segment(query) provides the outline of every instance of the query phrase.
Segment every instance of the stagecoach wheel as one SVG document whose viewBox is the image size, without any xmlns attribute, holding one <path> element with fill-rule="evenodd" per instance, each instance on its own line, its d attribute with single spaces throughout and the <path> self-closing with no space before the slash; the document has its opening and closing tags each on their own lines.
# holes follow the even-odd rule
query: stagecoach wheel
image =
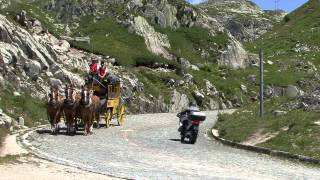
<svg viewBox="0 0 320 180">
<path fill-rule="evenodd" d="M 110 123 L 112 118 L 112 109 L 108 108 L 110 109 L 107 109 L 106 120 L 106 128 L 109 128 L 110 127 Z"/>
<path fill-rule="evenodd" d="M 122 126 L 124 121 L 125 111 L 125 107 L 122 103 L 119 108 L 117 116 L 118 124 L 120 126 Z"/>
</svg>

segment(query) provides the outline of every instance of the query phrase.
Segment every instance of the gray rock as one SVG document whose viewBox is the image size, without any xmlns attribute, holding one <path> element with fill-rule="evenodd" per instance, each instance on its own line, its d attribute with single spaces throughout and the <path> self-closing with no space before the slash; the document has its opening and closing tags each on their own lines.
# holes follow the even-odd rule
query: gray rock
<svg viewBox="0 0 320 180">
<path fill-rule="evenodd" d="M 226 100 L 226 104 L 227 108 L 231 109 L 232 107 L 233 109 L 233 105 L 232 102 L 228 100 L 227 102 Z"/>
<path fill-rule="evenodd" d="M 199 90 L 195 90 L 193 93 L 194 98 L 195 98 L 198 103 L 198 104 L 202 104 L 203 101 L 205 97 L 203 94 L 203 92 L 202 94 Z"/>
<path fill-rule="evenodd" d="M 13 95 L 16 97 L 21 96 L 21 94 L 19 92 L 15 91 L 14 90 Z"/>
<path fill-rule="evenodd" d="M 288 85 L 285 89 L 285 96 L 292 97 L 297 97 L 301 95 L 301 91 L 295 86 L 291 85 L 289 87 Z"/>
<path fill-rule="evenodd" d="M 214 99 L 210 98 L 209 101 L 208 106 L 209 110 L 218 110 L 219 108 L 219 102 L 215 101 Z"/>
<path fill-rule="evenodd" d="M 127 8 L 130 10 L 136 10 L 134 9 L 139 8 L 143 6 L 143 4 L 141 0 L 130 0 L 127 4 Z"/>
<path fill-rule="evenodd" d="M 11 117 L 10 117 L 4 113 L 3 112 L 0 116 L 0 122 L 3 122 L 0 124 L 4 124 L 4 125 L 8 130 L 12 125 L 13 121 Z"/>
<path fill-rule="evenodd" d="M 50 80 L 50 85 L 54 87 L 58 87 L 62 86 L 62 83 L 60 79 L 50 78 L 49 82 Z"/>
<path fill-rule="evenodd" d="M 248 90 L 246 86 L 242 84 L 241 84 L 240 88 L 244 93 L 248 93 Z"/>
<path fill-rule="evenodd" d="M 178 86 L 182 86 L 186 83 L 182 80 L 177 80 L 179 81 L 176 81 L 175 85 Z"/>
<path fill-rule="evenodd" d="M 5 87 L 5 80 L 3 76 L 2 75 L 1 73 L 0 76 L 0 87 Z"/>
<path fill-rule="evenodd" d="M 277 117 L 278 116 L 282 116 L 287 114 L 287 111 L 275 110 L 272 112 L 273 115 Z"/>
<path fill-rule="evenodd" d="M 53 77 L 53 73 L 48 71 L 47 70 L 46 75 L 49 77 Z"/>
<path fill-rule="evenodd" d="M 166 50 L 171 48 L 167 35 L 156 32 L 155 30 L 148 22 L 144 17 L 138 16 L 134 18 L 134 22 L 131 27 L 132 27 L 137 35 L 141 36 L 145 39 L 145 43 L 149 51 L 157 55 L 162 56 L 167 59 L 172 59 L 172 57 L 168 51 Z"/>
<path fill-rule="evenodd" d="M 220 105 L 220 109 L 225 110 L 223 109 L 227 109 L 227 107 L 225 103 L 221 103 Z"/>
<path fill-rule="evenodd" d="M 174 90 L 171 98 L 171 102 L 169 110 L 169 112 L 179 112 L 181 111 L 188 106 L 189 102 L 189 100 L 187 96 L 187 95 L 179 93 L 177 90 Z"/>
<path fill-rule="evenodd" d="M 275 96 L 275 92 L 274 88 L 268 85 L 267 85 L 264 90 L 264 95 L 266 98 L 270 98 L 274 96 Z"/>
<path fill-rule="evenodd" d="M 180 24 L 177 18 L 178 11 L 177 11 L 176 7 L 169 4 L 167 0 L 159 0 L 157 1 L 152 1 L 144 6 L 145 10 L 143 15 L 148 19 L 154 24 L 157 24 L 164 28 L 168 28 L 167 27 L 174 29 L 178 28 L 180 25 Z"/>
<path fill-rule="evenodd" d="M 267 64 L 271 65 L 275 64 L 271 61 L 269 60 L 268 59 Z"/>
<path fill-rule="evenodd" d="M 115 58 L 109 58 L 107 61 L 112 64 L 115 64 L 116 60 Z"/>
<path fill-rule="evenodd" d="M 175 80 L 174 79 L 170 79 L 167 83 L 167 86 L 171 87 L 174 86 L 175 82 Z"/>
<path fill-rule="evenodd" d="M 31 60 L 26 64 L 27 70 L 28 68 L 27 72 L 28 76 L 32 77 L 30 78 L 38 77 L 41 71 L 41 64 L 39 62 L 32 60 Z"/>
<path fill-rule="evenodd" d="M 189 84 L 193 83 L 193 76 L 192 75 L 188 73 L 189 74 L 185 74 L 184 77 L 184 82 L 187 83 L 191 83 Z"/>
<path fill-rule="evenodd" d="M 222 100 L 225 100 L 226 99 L 224 93 L 223 92 L 219 92 L 219 95 Z"/>
<path fill-rule="evenodd" d="M 205 79 L 204 82 L 205 80 L 206 88 L 206 95 L 211 96 L 215 96 L 219 93 L 218 92 L 216 88 L 209 80 Z"/>
<path fill-rule="evenodd" d="M 256 83 L 257 82 L 257 78 L 256 75 L 249 75 L 247 78 L 247 80 L 251 83 Z"/>
<path fill-rule="evenodd" d="M 248 54 L 243 47 L 241 43 L 230 36 L 230 40 L 226 50 L 222 51 L 220 51 L 220 57 L 218 60 L 218 64 L 221 65 L 227 66 L 234 69 L 244 68 L 248 66 L 250 61 Z"/>
<path fill-rule="evenodd" d="M 191 68 L 191 64 L 188 60 L 184 58 L 180 58 L 179 60 L 181 67 L 181 68 L 186 69 L 187 69 Z"/>
<path fill-rule="evenodd" d="M 195 71 L 200 71 L 200 68 L 199 67 L 195 65 L 191 65 L 191 69 Z"/>
<path fill-rule="evenodd" d="M 22 127 L 24 127 L 24 122 L 25 122 L 23 117 L 19 117 L 18 120 L 18 125 Z"/>
</svg>

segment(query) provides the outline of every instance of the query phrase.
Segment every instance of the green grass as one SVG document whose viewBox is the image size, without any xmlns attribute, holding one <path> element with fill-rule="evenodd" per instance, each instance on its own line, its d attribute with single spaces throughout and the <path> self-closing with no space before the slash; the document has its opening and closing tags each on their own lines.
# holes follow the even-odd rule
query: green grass
<svg viewBox="0 0 320 180">
<path fill-rule="evenodd" d="M 6 128 L 2 127 L 0 127 L 0 148 L 2 146 L 4 139 L 7 135 L 8 134 L 8 130 Z"/>
<path fill-rule="evenodd" d="M 226 34 L 222 33 L 218 34 L 214 37 L 209 34 L 209 30 L 203 28 L 197 27 L 185 28 L 187 27 L 182 27 L 176 30 L 173 30 L 169 28 L 164 29 L 157 26 L 156 30 L 168 36 L 171 45 L 171 49 L 169 51 L 179 57 L 183 57 L 189 60 L 192 64 L 209 62 L 213 63 L 217 61 L 216 60 L 218 54 L 217 50 L 220 48 L 225 47 L 228 42 L 228 38 Z M 209 52 L 210 56 L 206 59 L 201 58 L 201 50 L 205 50 Z"/>
<path fill-rule="evenodd" d="M 4 14 L 8 14 L 10 19 L 13 20 L 18 13 L 19 15 L 21 11 L 24 10 L 27 12 L 27 17 L 30 17 L 38 19 L 41 22 L 43 27 L 56 36 L 57 36 L 63 32 L 63 29 L 60 29 L 53 25 L 55 24 L 54 23 L 60 22 L 59 21 L 53 18 L 53 14 L 48 13 L 50 12 L 45 12 L 42 8 L 44 1 L 40 0 L 30 1 L 27 0 L 24 2 L 13 1 L 11 5 L 7 8 L 0 11 Z"/>
<path fill-rule="evenodd" d="M 276 26 L 271 32 L 265 34 L 260 40 L 247 44 L 247 48 L 252 51 L 256 50 L 258 48 L 262 47 L 266 55 L 269 56 L 280 50 L 285 52 L 285 56 L 289 59 L 297 55 L 293 50 L 297 43 L 304 44 L 311 46 L 320 46 L 320 24 L 318 20 L 320 20 L 320 11 L 319 0 L 310 0 L 303 6 L 299 8 L 287 16 L 286 20 L 280 24 Z M 314 51 L 309 52 L 313 55 Z M 309 53 L 305 53 L 304 55 L 308 55 Z"/>
<path fill-rule="evenodd" d="M 84 36 L 89 36 L 91 39 L 91 44 L 79 43 L 75 42 L 71 43 L 76 47 L 90 51 L 98 54 L 109 55 L 116 58 L 119 65 L 128 66 L 152 65 L 156 62 L 167 64 L 172 66 L 176 66 L 177 64 L 155 55 L 148 51 L 144 41 L 143 37 L 129 33 L 127 29 L 121 25 L 115 22 L 115 20 L 111 17 L 105 17 L 100 20 L 96 22 L 93 22 L 93 17 L 90 16 L 82 17 L 79 28 L 75 31 L 75 36 L 79 33 Z"/>
<path fill-rule="evenodd" d="M 144 92 L 142 92 L 146 95 L 150 95 L 149 94 L 155 97 L 159 97 L 160 96 L 164 97 L 165 102 L 168 103 L 170 102 L 170 97 L 172 90 L 166 85 L 167 83 L 170 79 L 174 79 L 175 81 L 180 80 L 181 80 L 181 77 L 180 77 L 173 72 L 154 72 L 150 70 L 143 69 L 139 69 L 133 72 L 135 73 L 135 74 L 139 80 L 140 81 L 144 84 Z"/>
<path fill-rule="evenodd" d="M 249 82 L 246 78 L 250 75 L 258 75 L 258 69 L 254 68 L 243 69 L 235 70 L 231 70 L 230 68 L 219 66 L 215 64 L 211 64 L 202 67 L 200 71 L 190 71 L 194 78 L 195 83 L 199 88 L 203 89 L 207 88 L 205 86 L 204 78 L 205 79 L 209 80 L 212 84 L 216 86 L 217 90 L 224 93 L 227 99 L 232 99 L 236 96 L 244 99 L 245 103 L 249 101 L 247 97 L 254 94 L 250 94 L 251 90 L 257 92 L 258 88 L 255 84 Z M 240 88 L 242 84 L 248 87 L 248 94 L 243 93 Z M 221 75 L 223 72 L 225 75 Z M 222 78 L 225 77 L 226 79 Z"/>
<path fill-rule="evenodd" d="M 47 117 L 46 110 L 44 102 L 39 100 L 32 97 L 27 93 L 25 93 L 20 96 L 13 96 L 12 91 L 7 89 L 4 90 L 0 91 L 0 108 L 3 109 L 6 114 L 15 119 L 19 117 L 23 117 L 25 121 L 25 125 L 29 127 L 33 127 L 35 122 L 37 122 L 48 123 L 39 120 L 45 120 Z"/>
<path fill-rule="evenodd" d="M 22 156 L 16 155 L 8 155 L 4 157 L 0 157 L 0 165 L 3 164 L 17 162 L 18 158 Z"/>
<path fill-rule="evenodd" d="M 272 114 L 273 110 L 283 110 L 282 104 L 292 100 L 284 98 L 279 99 L 272 99 L 266 103 L 266 111 L 264 117 L 260 119 L 258 112 L 259 112 L 259 108 L 258 104 L 252 104 L 238 110 L 233 114 L 230 115 L 226 114 L 219 115 L 218 121 L 214 128 L 218 129 L 221 137 L 238 142 L 242 142 L 259 130 L 263 130 L 264 134 L 268 132 L 273 133 L 278 132 L 279 134 L 275 137 L 262 144 L 257 145 L 261 147 L 273 148 L 271 149 L 286 151 L 291 153 L 304 155 L 319 159 L 320 159 L 320 130 L 319 126 L 314 124 L 314 122 L 319 121 L 319 113 L 313 112 L 309 112 L 307 113 L 301 110 L 290 110 L 287 115 L 276 117 Z M 289 130 L 283 130 L 287 128 Z"/>
</svg>

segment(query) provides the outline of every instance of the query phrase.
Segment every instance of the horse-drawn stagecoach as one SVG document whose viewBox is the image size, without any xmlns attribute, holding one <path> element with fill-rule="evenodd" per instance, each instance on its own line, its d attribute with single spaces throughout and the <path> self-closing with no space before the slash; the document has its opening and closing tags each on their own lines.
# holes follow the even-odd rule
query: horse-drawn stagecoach
<svg viewBox="0 0 320 180">
<path fill-rule="evenodd" d="M 100 113 L 100 119 L 104 118 L 106 122 L 106 128 L 110 127 L 111 120 L 116 118 L 117 120 L 118 125 L 122 125 L 124 121 L 125 115 L 125 107 L 123 102 L 124 102 L 121 97 L 121 85 L 119 79 L 112 77 L 106 81 L 106 83 L 98 81 L 96 78 L 93 78 L 93 81 L 89 83 L 89 87 L 91 86 L 94 93 L 96 95 L 102 100 L 101 102 L 102 106 L 101 111 L 106 113 Z"/>
<path fill-rule="evenodd" d="M 121 95 L 121 85 L 119 79 L 111 76 L 105 81 L 100 82 L 97 78 L 92 76 L 86 81 L 86 85 L 82 89 L 81 93 L 77 93 L 72 86 L 66 86 L 64 97 L 59 94 L 58 88 L 51 88 L 51 91 L 48 95 L 48 117 L 54 131 L 58 133 L 59 129 L 58 123 L 62 120 L 67 124 L 67 135 L 74 129 L 74 132 L 78 130 L 78 126 L 84 125 L 84 134 L 92 133 L 93 120 L 97 120 L 97 127 L 101 126 L 99 123 L 103 118 L 106 123 L 106 127 L 109 128 L 112 119 L 117 119 L 118 125 L 122 125 L 125 117 L 125 107 Z"/>
</svg>

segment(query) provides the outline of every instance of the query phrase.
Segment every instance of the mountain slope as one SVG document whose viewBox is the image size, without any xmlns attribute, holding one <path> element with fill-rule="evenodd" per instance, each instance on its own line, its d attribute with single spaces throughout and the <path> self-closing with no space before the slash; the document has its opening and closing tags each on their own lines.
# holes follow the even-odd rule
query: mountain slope
<svg viewBox="0 0 320 180">
<path fill-rule="evenodd" d="M 40 91 L 32 89 L 43 96 L 48 86 L 58 83 L 62 88 L 64 84 L 70 83 L 79 86 L 83 83 L 84 73 L 91 56 L 96 56 L 100 59 L 109 63 L 111 72 L 120 76 L 123 81 L 123 94 L 130 111 L 134 113 L 178 111 L 190 101 L 194 100 L 205 109 L 231 108 L 240 106 L 249 102 L 252 97 L 256 97 L 257 87 L 255 83 L 247 81 L 247 77 L 255 74 L 256 68 L 242 69 L 256 62 L 256 56 L 247 53 L 240 42 L 232 36 L 226 25 L 217 21 L 217 17 L 208 15 L 203 9 L 191 5 L 182 0 L 163 0 L 159 1 L 147 0 L 104 1 L 98 0 L 34 0 L 20 1 L 10 0 L 1 11 L 14 26 L 28 30 L 25 34 L 35 39 L 35 44 L 45 45 L 43 51 L 47 50 L 51 58 L 46 58 L 52 62 L 45 65 L 40 64 L 39 72 L 35 75 L 34 80 L 42 79 L 43 84 L 39 84 L 35 81 L 30 82 L 31 86 L 46 87 Z M 27 57 L 37 64 L 43 53 L 34 55 L 30 53 Z M 18 85 L 12 86 L 19 91 L 25 91 Z M 14 56 L 5 56 L 11 62 Z M 28 74 L 22 78 L 29 78 Z M 224 9 L 220 9 L 222 15 Z M 11 67 L 11 63 L 5 65 Z M 239 12 L 243 11 L 240 6 Z M 24 47 L 16 47 L 20 49 Z"/>
<path fill-rule="evenodd" d="M 241 41 L 250 41 L 254 40 L 258 38 L 265 33 L 271 30 L 274 25 L 281 21 L 286 13 L 282 11 L 264 11 L 251 1 L 245 0 L 236 0 L 238 1 L 230 0 L 209 0 L 197 6 L 202 9 L 209 15 L 216 18 L 219 23 L 223 24 L 225 28 L 229 30 L 234 37 Z"/>
<path fill-rule="evenodd" d="M 269 148 L 320 159 L 318 146 L 320 145 L 319 117 L 320 105 L 319 97 L 320 93 L 319 89 L 320 79 L 319 73 L 320 63 L 320 43 L 319 34 L 320 26 L 319 22 L 320 18 L 320 0 L 310 0 L 299 8 L 286 16 L 282 22 L 274 27 L 273 30 L 265 34 L 258 40 L 247 44 L 248 51 L 257 52 L 261 47 L 265 54 L 265 83 L 266 85 L 264 93 L 265 97 L 265 107 L 264 116 L 261 118 L 259 114 L 259 103 L 254 103 L 240 109 L 233 115 L 224 115 L 220 117 L 216 126 L 220 131 L 223 138 L 240 142 L 245 142 L 249 139 L 259 138 L 265 136 L 272 137 L 265 142 L 256 144 L 256 146 Z"/>
</svg>

